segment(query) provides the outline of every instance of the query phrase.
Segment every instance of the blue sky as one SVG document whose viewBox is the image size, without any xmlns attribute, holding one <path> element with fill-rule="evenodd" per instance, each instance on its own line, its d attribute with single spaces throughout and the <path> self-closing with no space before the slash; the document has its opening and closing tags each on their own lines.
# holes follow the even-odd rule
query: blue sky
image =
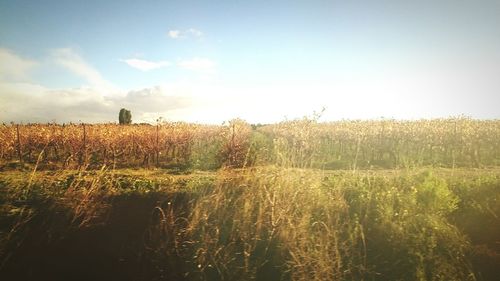
<svg viewBox="0 0 500 281">
<path fill-rule="evenodd" d="M 500 1 L 185 1 L 14 1 L 0 0 L 0 121 L 32 122 L 67 121 L 101 122 L 114 121 L 121 106 L 130 108 L 136 122 L 152 122 L 161 116 L 165 119 L 215 123 L 237 117 L 253 122 L 271 122 L 302 117 L 326 107 L 323 120 L 387 118 L 407 119 L 445 117 L 463 114 L 477 118 L 500 118 L 498 107 L 500 92 Z"/>
</svg>

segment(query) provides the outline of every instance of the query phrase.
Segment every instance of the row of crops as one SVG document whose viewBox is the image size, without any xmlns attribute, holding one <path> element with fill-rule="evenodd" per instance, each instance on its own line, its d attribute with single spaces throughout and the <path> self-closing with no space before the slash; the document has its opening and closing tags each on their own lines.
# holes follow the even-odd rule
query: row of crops
<svg viewBox="0 0 500 281">
<path fill-rule="evenodd" d="M 29 124 L 25 125 L 7 124 L 0 125 L 0 160 L 5 163 L 16 161 L 37 164 L 42 167 L 71 167 L 112 165 L 116 167 L 187 167 L 199 169 L 214 169 L 224 166 L 241 167 L 255 165 L 275 164 L 289 167 L 335 169 L 380 168 L 394 168 L 428 166 L 451 167 L 475 167 L 496 166 L 500 165 L 500 120 L 479 120 L 460 118 L 408 121 L 387 120 L 365 121 L 343 121 L 320 123 L 313 119 L 305 118 L 297 120 L 262 126 L 251 125 L 242 120 L 236 119 L 219 126 L 182 123 L 173 123 L 129 125 L 105 124 Z"/>
</svg>

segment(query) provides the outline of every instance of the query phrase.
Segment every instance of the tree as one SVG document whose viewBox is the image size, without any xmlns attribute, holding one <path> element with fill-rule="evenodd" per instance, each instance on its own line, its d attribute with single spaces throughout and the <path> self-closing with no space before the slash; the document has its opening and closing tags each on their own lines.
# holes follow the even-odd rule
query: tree
<svg viewBox="0 0 500 281">
<path fill-rule="evenodd" d="M 122 108 L 119 113 L 119 124 L 131 124 L 132 122 L 132 116 L 130 111 L 124 108 Z"/>
</svg>

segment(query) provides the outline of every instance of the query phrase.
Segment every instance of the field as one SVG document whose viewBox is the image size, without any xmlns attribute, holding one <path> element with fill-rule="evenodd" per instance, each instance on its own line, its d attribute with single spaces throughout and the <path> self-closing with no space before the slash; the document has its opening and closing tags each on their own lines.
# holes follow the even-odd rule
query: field
<svg viewBox="0 0 500 281">
<path fill-rule="evenodd" d="M 233 120 L 219 126 L 178 123 L 124 125 L 108 124 L 12 124 L 0 126 L 0 280 L 497 280 L 500 269 L 500 121 L 461 118 L 411 121 L 384 120 L 320 123 L 313 117 L 267 125 L 251 125 L 241 120 Z"/>
</svg>

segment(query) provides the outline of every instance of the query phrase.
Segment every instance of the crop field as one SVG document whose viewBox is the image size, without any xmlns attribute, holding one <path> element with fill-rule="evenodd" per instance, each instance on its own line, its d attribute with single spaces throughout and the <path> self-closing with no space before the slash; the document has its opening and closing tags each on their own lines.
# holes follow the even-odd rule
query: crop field
<svg viewBox="0 0 500 281">
<path fill-rule="evenodd" d="M 272 124 L 250 124 L 238 118 L 218 126 L 183 123 L 170 123 L 121 125 L 113 124 L 0 124 L 0 280 L 356 280 L 496 280 L 500 274 L 500 121 L 459 118 L 408 121 L 393 120 L 318 122 L 315 117 Z"/>
</svg>

